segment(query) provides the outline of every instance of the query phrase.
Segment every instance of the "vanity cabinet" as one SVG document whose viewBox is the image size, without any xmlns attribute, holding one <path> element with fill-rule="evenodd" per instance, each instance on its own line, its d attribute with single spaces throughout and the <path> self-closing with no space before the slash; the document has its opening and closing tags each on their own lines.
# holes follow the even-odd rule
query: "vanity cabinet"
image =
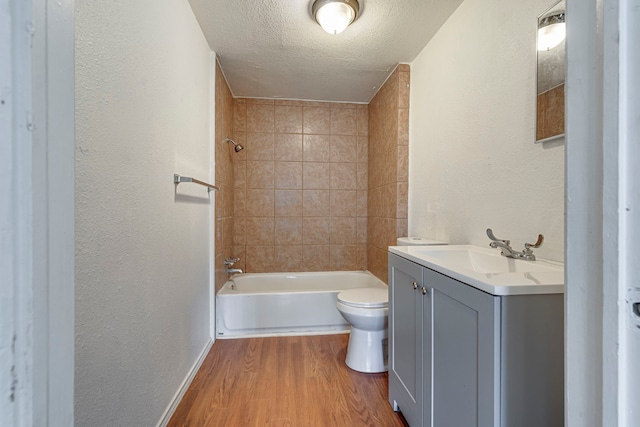
<svg viewBox="0 0 640 427">
<path fill-rule="evenodd" d="M 395 411 L 400 410 L 410 426 L 423 426 L 423 419 L 430 419 L 430 406 L 425 407 L 423 402 L 430 401 L 430 387 L 425 387 L 425 383 L 430 383 L 430 369 L 423 369 L 430 366 L 431 348 L 431 296 L 423 286 L 423 269 L 419 265 L 394 255 L 393 262 L 389 261 L 389 357 L 388 361 L 389 385 L 389 399 Z"/>
<path fill-rule="evenodd" d="M 451 426 L 510 427 L 563 426 L 563 350 L 563 294 L 547 294 L 494 296 L 395 254 L 389 253 L 389 401 L 395 410 L 400 410 L 410 426 L 446 427 Z"/>
</svg>

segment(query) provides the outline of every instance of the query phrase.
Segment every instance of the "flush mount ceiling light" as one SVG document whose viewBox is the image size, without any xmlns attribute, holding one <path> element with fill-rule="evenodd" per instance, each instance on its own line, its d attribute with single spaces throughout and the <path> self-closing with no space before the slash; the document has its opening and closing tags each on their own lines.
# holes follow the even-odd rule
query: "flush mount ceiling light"
<svg viewBox="0 0 640 427">
<path fill-rule="evenodd" d="M 565 39 L 566 35 L 565 12 L 560 13 L 548 16 L 541 19 L 538 28 L 538 51 L 544 51 L 549 50 L 557 46 Z"/>
<path fill-rule="evenodd" d="M 357 0 L 315 0 L 312 7 L 312 15 L 321 27 L 327 32 L 331 34 L 338 34 L 345 30 L 358 16 L 360 6 Z"/>
</svg>

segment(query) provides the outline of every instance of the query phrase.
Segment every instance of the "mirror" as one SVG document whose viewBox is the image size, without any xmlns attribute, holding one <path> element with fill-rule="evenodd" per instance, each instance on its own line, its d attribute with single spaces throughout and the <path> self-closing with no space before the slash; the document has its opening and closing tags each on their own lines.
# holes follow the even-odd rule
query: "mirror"
<svg viewBox="0 0 640 427">
<path fill-rule="evenodd" d="M 565 16 L 566 7 L 565 0 L 562 0 L 538 17 L 537 44 L 537 89 L 536 98 L 537 106 L 535 142 L 544 142 L 563 137 L 565 132 L 565 107 L 564 103 L 565 95 L 565 37 L 566 33 Z"/>
</svg>

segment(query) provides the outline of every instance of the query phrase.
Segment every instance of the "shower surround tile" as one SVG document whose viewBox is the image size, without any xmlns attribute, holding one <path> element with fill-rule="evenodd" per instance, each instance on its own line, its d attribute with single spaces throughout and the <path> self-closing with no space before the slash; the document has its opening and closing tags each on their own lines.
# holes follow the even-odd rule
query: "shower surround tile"
<svg viewBox="0 0 640 427">
<path fill-rule="evenodd" d="M 274 270 L 281 272 L 296 272 L 305 271 L 303 257 L 303 245 L 275 245 L 275 251 Z"/>
<path fill-rule="evenodd" d="M 342 217 L 332 217 L 330 220 L 330 244 L 334 245 L 355 244 L 357 241 L 357 222 L 356 218 Z"/>
<path fill-rule="evenodd" d="M 303 161 L 302 152 L 302 134 L 276 134 L 274 142 L 275 149 L 274 153 L 276 161 Z"/>
<path fill-rule="evenodd" d="M 251 272 L 272 272 L 273 270 L 275 258 L 275 245 L 256 245 L 252 244 L 245 247 L 246 267 L 246 271 Z"/>
<path fill-rule="evenodd" d="M 248 132 L 246 146 L 247 150 L 246 155 L 248 160 L 274 160 L 274 133 L 262 133 Z"/>
<path fill-rule="evenodd" d="M 247 161 L 247 188 L 256 189 L 260 188 L 269 189 L 274 189 L 274 170 L 275 164 L 271 161 Z"/>
<path fill-rule="evenodd" d="M 302 106 L 275 106 L 275 133 L 284 133 L 291 134 L 302 133 Z"/>
<path fill-rule="evenodd" d="M 301 245 L 303 242 L 303 225 L 302 218 L 275 218 L 275 244 L 294 245 Z"/>
<path fill-rule="evenodd" d="M 331 160 L 330 147 L 331 136 L 327 135 L 304 135 L 303 140 L 303 160 L 306 162 L 328 162 Z"/>
<path fill-rule="evenodd" d="M 302 189 L 302 162 L 275 162 L 275 189 Z"/>
<path fill-rule="evenodd" d="M 357 168 L 357 163 L 331 163 L 330 168 L 330 188 L 333 190 L 344 190 L 348 189 L 355 190 L 357 189 L 357 176 L 356 172 Z"/>
<path fill-rule="evenodd" d="M 330 141 L 330 162 L 343 162 L 352 163 L 357 161 L 357 136 L 337 135 L 335 136 L 331 136 Z"/>
<path fill-rule="evenodd" d="M 355 190 L 336 190 L 330 192 L 330 217 L 356 217 L 357 211 L 357 195 Z"/>
<path fill-rule="evenodd" d="M 303 107 L 303 133 L 308 134 L 330 134 L 331 114 L 331 108 L 325 107 Z"/>
<path fill-rule="evenodd" d="M 227 280 L 226 268 L 223 260 L 233 254 L 236 240 L 242 241 L 244 224 L 237 225 L 235 219 L 237 203 L 243 201 L 235 199 L 235 191 L 233 153 L 225 139 L 232 136 L 236 127 L 238 136 L 242 137 L 246 122 L 246 109 L 244 104 L 234 102 L 231 92 L 216 60 L 215 87 L 215 110 L 214 114 L 215 124 L 215 184 L 220 187 L 220 191 L 215 192 L 215 207 L 214 218 L 215 230 L 214 239 L 215 251 L 213 255 L 214 265 L 214 286 L 216 293 Z M 239 227 L 236 234 L 235 226 Z"/>
<path fill-rule="evenodd" d="M 328 163 L 304 162 L 303 165 L 303 189 L 326 189 L 330 188 L 330 171 Z"/>
<path fill-rule="evenodd" d="M 357 123 L 356 108 L 331 108 L 331 135 L 357 135 Z"/>
<path fill-rule="evenodd" d="M 332 269 L 330 258 L 330 245 L 309 245 L 303 245 L 303 259 L 304 271 L 308 271 L 312 272 L 317 271 L 331 271 Z"/>
<path fill-rule="evenodd" d="M 368 155 L 369 114 L 367 105 L 357 104 L 286 100 L 257 100 L 242 98 L 235 101 L 232 111 L 239 116 L 233 120 L 235 139 L 242 138 L 245 149 L 238 153 L 229 150 L 228 156 L 233 162 L 236 229 L 233 234 L 234 256 L 245 256 L 243 263 L 247 272 L 351 270 L 368 268 L 366 263 Z"/>
<path fill-rule="evenodd" d="M 247 106 L 246 130 L 249 132 L 256 132 L 273 133 L 275 129 L 275 108 L 273 104 L 268 105 L 249 103 Z"/>
<path fill-rule="evenodd" d="M 329 244 L 330 218 L 326 217 L 305 217 L 303 220 L 303 244 L 310 244 L 314 245 L 321 244 Z"/>
<path fill-rule="evenodd" d="M 368 203 L 367 242 L 366 259 L 368 270 L 382 280 L 387 282 L 387 256 L 388 246 L 395 245 L 397 237 L 405 236 L 407 232 L 408 181 L 408 144 L 410 69 L 408 64 L 400 64 L 370 102 L 368 113 L 369 134 L 368 143 Z M 364 178 L 358 173 L 359 182 Z M 362 224 L 358 224 L 358 230 L 361 230 Z M 358 243 L 363 241 L 359 235 Z"/>
<path fill-rule="evenodd" d="M 275 190 L 275 217 L 302 217 L 302 190 Z"/>
<path fill-rule="evenodd" d="M 272 189 L 246 189 L 246 208 L 244 213 L 247 218 L 254 217 L 274 217 L 275 215 L 274 211 L 275 201 L 275 191 Z M 252 236 L 248 236 L 249 240 Z"/>
<path fill-rule="evenodd" d="M 305 190 L 303 192 L 303 217 L 330 217 L 330 198 L 331 192 L 328 190 Z"/>
<path fill-rule="evenodd" d="M 274 228 L 275 226 L 273 217 L 251 217 L 246 219 L 246 235 L 251 236 L 250 240 L 253 244 L 264 245 L 271 245 L 275 243 L 275 236 Z"/>
</svg>

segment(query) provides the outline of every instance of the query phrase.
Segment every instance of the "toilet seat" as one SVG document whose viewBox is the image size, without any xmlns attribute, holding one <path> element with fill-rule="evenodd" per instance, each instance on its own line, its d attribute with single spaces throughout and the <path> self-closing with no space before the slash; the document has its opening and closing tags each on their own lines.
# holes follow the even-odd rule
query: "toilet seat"
<svg viewBox="0 0 640 427">
<path fill-rule="evenodd" d="M 356 289 L 352 289 L 340 292 L 337 297 L 338 302 L 348 306 L 359 308 L 383 308 L 388 306 L 388 290 L 385 288 L 358 288 Z"/>
</svg>

